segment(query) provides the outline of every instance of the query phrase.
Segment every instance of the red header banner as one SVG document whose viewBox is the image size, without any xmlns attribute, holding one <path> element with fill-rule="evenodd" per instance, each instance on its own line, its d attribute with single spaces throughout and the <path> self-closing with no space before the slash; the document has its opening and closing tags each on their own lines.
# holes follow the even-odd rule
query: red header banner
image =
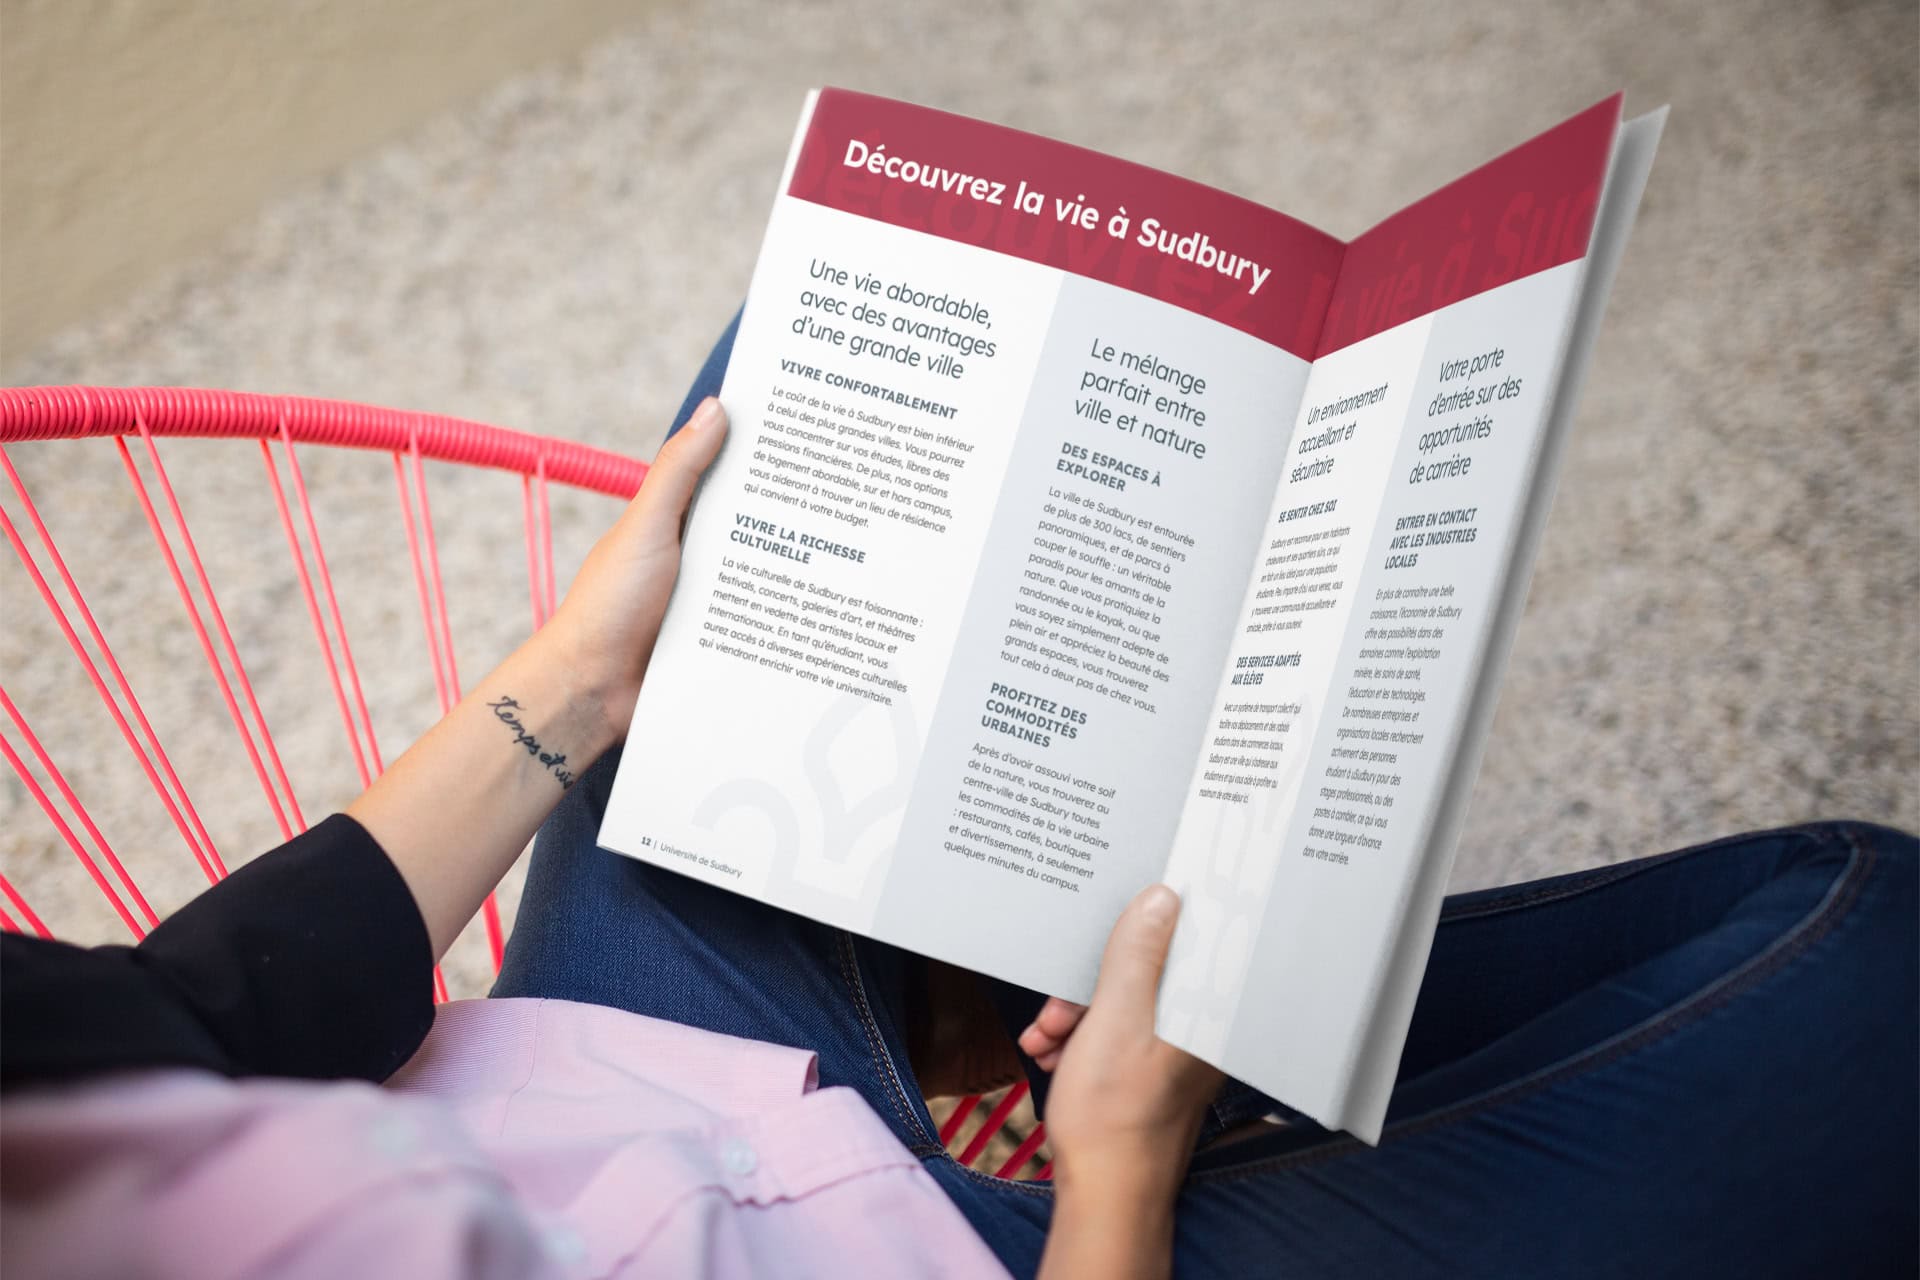
<svg viewBox="0 0 1920 1280">
<path fill-rule="evenodd" d="M 1620 117 L 1623 95 L 1616 94 L 1497 158 L 1390 217 L 1350 243 L 1325 319 L 1316 358 L 1471 296 L 1585 256 Z"/>
<path fill-rule="evenodd" d="M 788 193 L 799 199 L 1100 280 L 1203 315 L 1311 360 L 1344 251 L 1339 240 L 1260 205 L 1166 173 L 1050 139 L 918 106 L 829 88 L 820 92 Z"/>
<path fill-rule="evenodd" d="M 1273 210 L 1185 179 L 1058 141 L 919 106 L 829 88 L 819 94 L 787 194 L 795 198 L 1114 284 L 1218 321 L 1310 360 L 1474 295 L 1585 255 L 1619 122 L 1622 97 L 1616 94 L 1411 205 L 1348 244 Z"/>
</svg>

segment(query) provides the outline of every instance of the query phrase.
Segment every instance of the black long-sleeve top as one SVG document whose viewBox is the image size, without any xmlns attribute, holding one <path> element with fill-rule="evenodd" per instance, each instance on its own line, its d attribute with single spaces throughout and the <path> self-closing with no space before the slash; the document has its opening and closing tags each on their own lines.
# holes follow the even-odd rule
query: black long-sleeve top
<svg viewBox="0 0 1920 1280">
<path fill-rule="evenodd" d="M 431 944 L 424 922 L 402 877 L 376 841 L 354 819 L 337 814 L 236 871 L 166 919 L 137 945 L 86 948 L 9 933 L 0 936 L 0 1088 L 71 1081 L 119 1070 L 160 1067 L 202 1068 L 225 1075 L 382 1081 L 408 1059 L 423 1040 L 433 1021 Z"/>
</svg>

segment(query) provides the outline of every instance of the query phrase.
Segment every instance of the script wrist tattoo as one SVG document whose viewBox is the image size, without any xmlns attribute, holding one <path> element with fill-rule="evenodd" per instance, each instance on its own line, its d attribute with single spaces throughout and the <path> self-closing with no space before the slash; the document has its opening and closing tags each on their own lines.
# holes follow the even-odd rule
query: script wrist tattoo
<svg viewBox="0 0 1920 1280">
<path fill-rule="evenodd" d="M 524 750 L 559 781 L 563 789 L 569 788 L 577 779 L 578 773 L 567 767 L 568 759 L 566 753 L 548 751 L 534 735 L 528 732 L 519 714 L 525 708 L 512 696 L 503 696 L 486 704 L 513 735 L 514 744 Z"/>
</svg>

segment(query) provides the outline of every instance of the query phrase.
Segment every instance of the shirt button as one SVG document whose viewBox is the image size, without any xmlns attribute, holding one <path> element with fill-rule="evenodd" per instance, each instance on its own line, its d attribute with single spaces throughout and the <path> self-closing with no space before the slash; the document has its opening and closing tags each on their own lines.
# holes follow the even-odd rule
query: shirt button
<svg viewBox="0 0 1920 1280">
<path fill-rule="evenodd" d="M 757 1167 L 757 1156 L 752 1147 L 743 1140 L 735 1138 L 728 1140 L 721 1152 L 724 1167 L 731 1173 L 738 1176 L 750 1175 Z"/>
<path fill-rule="evenodd" d="M 556 1260 L 565 1265 L 575 1264 L 584 1260 L 587 1254 L 586 1242 L 578 1231 L 566 1225 L 557 1225 L 549 1228 L 545 1234 L 546 1247 Z"/>
<path fill-rule="evenodd" d="M 375 1150 L 390 1159 L 401 1160 L 411 1155 L 416 1148 L 418 1136 L 413 1125 L 406 1119 L 398 1116 L 388 1115 L 376 1119 L 369 1128 L 368 1137 Z"/>
</svg>

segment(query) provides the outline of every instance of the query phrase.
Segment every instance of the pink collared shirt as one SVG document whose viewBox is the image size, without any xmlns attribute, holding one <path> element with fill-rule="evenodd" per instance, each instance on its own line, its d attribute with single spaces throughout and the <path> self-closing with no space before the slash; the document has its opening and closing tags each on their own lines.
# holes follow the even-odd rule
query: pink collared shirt
<svg viewBox="0 0 1920 1280">
<path fill-rule="evenodd" d="M 818 1089 L 813 1055 L 575 1002 L 505 999 L 442 1005 L 424 1046 L 387 1085 L 230 1080 L 197 1071 L 154 1072 L 10 1097 L 0 1108 L 0 1268 L 7 1276 L 278 1277 L 372 1280 L 376 1277 L 799 1276 L 1004 1276 L 1006 1272 L 925 1170 L 851 1089 Z"/>
</svg>

